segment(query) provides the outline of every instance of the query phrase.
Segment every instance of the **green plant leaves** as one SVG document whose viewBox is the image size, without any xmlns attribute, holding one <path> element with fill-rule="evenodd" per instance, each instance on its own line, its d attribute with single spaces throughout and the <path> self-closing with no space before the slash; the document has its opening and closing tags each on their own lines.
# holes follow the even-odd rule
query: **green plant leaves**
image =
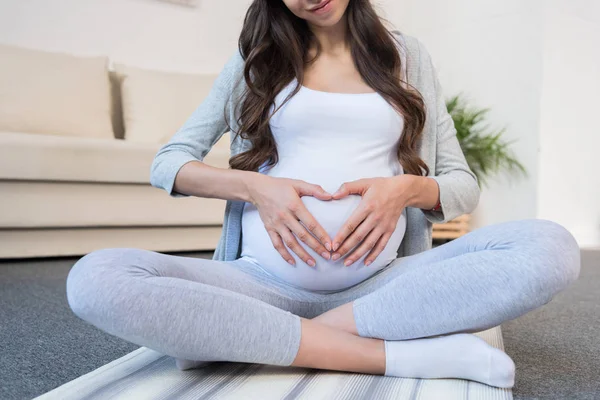
<svg viewBox="0 0 600 400">
<path fill-rule="evenodd" d="M 527 172 L 525 168 L 512 154 L 509 146 L 516 141 L 503 141 L 502 136 L 507 129 L 494 130 L 485 122 L 490 108 L 479 108 L 468 105 L 462 93 L 449 98 L 446 102 L 447 109 L 453 120 L 457 133 L 457 138 L 470 168 L 477 177 L 480 189 L 483 185 L 487 186 L 487 178 L 504 171 L 510 173 L 521 173 L 527 177 Z"/>
</svg>

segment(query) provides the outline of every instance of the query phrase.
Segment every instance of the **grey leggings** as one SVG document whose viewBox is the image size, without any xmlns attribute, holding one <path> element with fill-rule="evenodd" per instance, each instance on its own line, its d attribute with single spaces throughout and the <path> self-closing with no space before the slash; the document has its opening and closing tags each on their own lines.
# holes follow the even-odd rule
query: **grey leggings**
<svg viewBox="0 0 600 400">
<path fill-rule="evenodd" d="M 300 317 L 311 318 L 353 300 L 353 309 L 359 336 L 400 340 L 487 329 L 519 316 L 544 304 L 578 277 L 580 266 L 580 250 L 574 237 L 562 226 L 549 220 L 525 219 L 482 227 L 452 241 L 422 253 L 397 259 L 371 278 L 346 290 L 327 294 L 311 292 L 291 286 L 268 275 L 255 265 L 242 259 L 227 262 L 168 255 L 134 248 L 117 248 L 94 251 L 80 259 L 70 271 L 67 281 L 67 293 L 69 304 L 76 315 L 110 334 L 174 357 L 190 360 L 246 362 L 290 366 L 298 352 L 301 333 Z"/>
</svg>

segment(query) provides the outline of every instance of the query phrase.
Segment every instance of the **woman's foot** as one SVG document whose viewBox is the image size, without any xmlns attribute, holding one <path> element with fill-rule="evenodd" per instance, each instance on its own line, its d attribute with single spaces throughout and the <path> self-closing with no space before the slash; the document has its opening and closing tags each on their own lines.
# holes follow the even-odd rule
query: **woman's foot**
<svg viewBox="0 0 600 400">
<path fill-rule="evenodd" d="M 195 361 L 183 359 L 180 359 L 176 358 L 175 360 L 177 368 L 180 370 L 188 370 L 192 369 L 201 368 L 209 364 L 210 364 L 210 362 L 200 361 Z"/>
<path fill-rule="evenodd" d="M 514 385 L 515 371 L 515 365 L 511 358 L 504 352 L 491 346 L 481 339 L 471 334 L 455 334 L 440 337 L 399 341 L 385 341 L 386 365 L 385 375 L 409 378 L 457 378 L 477 381 L 492 386 L 503 388 L 510 388 Z"/>
</svg>

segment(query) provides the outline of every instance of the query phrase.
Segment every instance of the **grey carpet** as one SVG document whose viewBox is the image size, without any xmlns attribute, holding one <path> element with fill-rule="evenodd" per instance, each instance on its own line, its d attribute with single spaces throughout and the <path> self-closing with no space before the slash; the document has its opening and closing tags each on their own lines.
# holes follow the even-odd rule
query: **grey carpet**
<svg viewBox="0 0 600 400">
<path fill-rule="evenodd" d="M 0 260 L 0 399 L 5 400 L 17 399 L 31 399 L 129 353 L 139 347 L 103 332 L 77 318 L 68 307 L 65 290 L 65 279 L 71 267 L 78 258 L 56 258 L 12 261 Z M 195 256 L 210 258 L 212 253 L 195 254 Z"/>
<path fill-rule="evenodd" d="M 136 346 L 103 333 L 78 319 L 69 311 L 65 295 L 65 277 L 77 258 L 40 260 L 0 261 L 0 399 L 30 399 L 74 379 L 134 350 Z M 517 364 L 518 376 L 514 394 L 516 399 L 600 399 L 600 343 L 598 338 L 600 315 L 600 252 L 583 251 L 584 267 L 579 281 L 543 308 L 503 325 L 506 348 Z M 194 255 L 209 258 L 210 253 Z"/>
<path fill-rule="evenodd" d="M 600 250 L 598 251 L 582 251 L 582 270 L 579 279 L 569 289 L 555 297 L 551 302 L 541 308 L 502 325 L 506 352 L 513 358 L 517 367 L 516 385 L 513 391 L 515 399 L 600 399 Z"/>
</svg>

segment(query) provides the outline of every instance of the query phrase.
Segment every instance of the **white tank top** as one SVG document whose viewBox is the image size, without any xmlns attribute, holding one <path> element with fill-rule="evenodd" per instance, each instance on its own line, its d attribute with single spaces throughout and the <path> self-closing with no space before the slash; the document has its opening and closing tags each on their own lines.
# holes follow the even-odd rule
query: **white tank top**
<svg viewBox="0 0 600 400">
<path fill-rule="evenodd" d="M 271 119 L 270 126 L 275 139 L 279 157 L 278 163 L 270 168 L 260 167 L 259 172 L 270 176 L 297 179 L 320 185 L 330 193 L 334 193 L 342 183 L 363 178 L 388 177 L 403 174 L 403 169 L 397 158 L 397 149 L 404 125 L 402 116 L 377 93 L 348 94 L 324 92 L 301 87 L 300 91 L 289 100 Z M 395 259 L 406 229 L 406 209 L 402 213 L 395 230 L 383 252 L 368 266 L 364 266 L 364 256 L 348 267 L 343 264 L 347 255 L 335 261 L 325 259 L 298 239 L 298 241 L 316 261 L 316 267 L 309 266 L 289 249 L 296 262 L 295 267 L 286 262 L 274 247 L 255 206 L 246 201 L 242 218 L 242 245 L 241 258 L 255 263 L 267 272 L 292 285 L 314 291 L 332 291 L 345 289 L 363 281 L 379 271 Z M 300 197 L 307 209 L 323 227 L 332 240 L 362 199 L 357 194 L 338 200 L 323 201 L 309 196 Z M 295 79 L 275 98 L 275 106 L 279 106 L 297 83 Z"/>
</svg>

